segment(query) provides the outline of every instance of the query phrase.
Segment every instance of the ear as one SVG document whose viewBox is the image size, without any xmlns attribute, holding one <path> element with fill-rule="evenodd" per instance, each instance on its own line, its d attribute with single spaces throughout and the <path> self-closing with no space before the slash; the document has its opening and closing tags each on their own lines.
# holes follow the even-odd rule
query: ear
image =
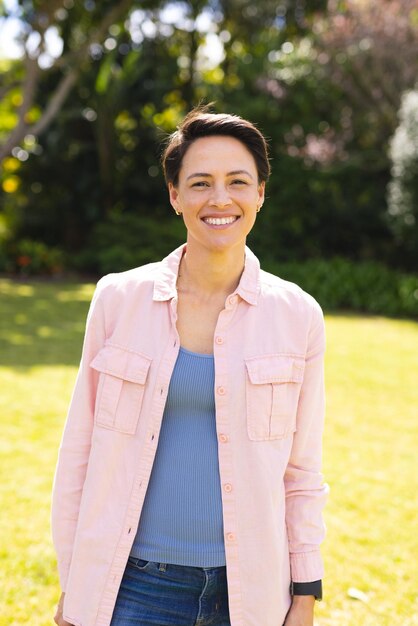
<svg viewBox="0 0 418 626">
<path fill-rule="evenodd" d="M 178 196 L 179 196 L 177 188 L 172 184 L 174 183 L 169 182 L 168 184 L 169 196 L 170 202 L 174 210 L 178 213 L 180 212 L 179 207 L 180 207 L 179 200 Z"/>
<path fill-rule="evenodd" d="M 265 180 L 258 185 L 258 206 L 262 207 L 260 206 L 263 204 L 265 197 Z"/>
</svg>

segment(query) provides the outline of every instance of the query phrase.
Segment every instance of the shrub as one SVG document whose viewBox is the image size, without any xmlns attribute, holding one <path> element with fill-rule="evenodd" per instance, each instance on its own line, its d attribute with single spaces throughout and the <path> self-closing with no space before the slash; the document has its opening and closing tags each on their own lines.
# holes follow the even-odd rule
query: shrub
<svg viewBox="0 0 418 626">
<path fill-rule="evenodd" d="M 44 274 L 51 275 L 61 274 L 64 268 L 65 260 L 65 255 L 60 249 L 48 246 L 42 242 L 36 241 L 29 239 L 23 239 L 13 243 L 4 243 L 0 251 L 0 271 L 23 275 L 40 275 Z"/>
<path fill-rule="evenodd" d="M 165 256 L 174 248 L 179 246 L 186 238 L 184 226 L 181 219 L 167 218 L 158 220 L 154 216 L 144 217 L 129 213 L 112 212 L 106 221 L 96 224 L 85 250 L 72 259 L 72 264 L 75 269 L 103 274 L 125 270 L 160 259 Z"/>
<path fill-rule="evenodd" d="M 418 276 L 405 274 L 390 269 L 376 262 L 353 262 L 343 258 L 336 257 L 330 260 L 309 260 L 305 262 L 293 262 L 278 264 L 266 264 L 264 268 L 285 279 L 296 283 L 314 296 L 325 310 L 339 310 L 344 309 L 381 315 L 414 317 L 418 318 Z"/>
</svg>

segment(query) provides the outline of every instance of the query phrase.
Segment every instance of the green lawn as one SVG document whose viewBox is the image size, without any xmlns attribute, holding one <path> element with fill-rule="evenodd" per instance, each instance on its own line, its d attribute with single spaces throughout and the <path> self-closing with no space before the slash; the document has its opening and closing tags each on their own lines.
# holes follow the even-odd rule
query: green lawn
<svg viewBox="0 0 418 626">
<path fill-rule="evenodd" d="M 327 386 L 327 421 L 324 456 L 324 473 L 332 491 L 326 510 L 328 536 L 323 548 L 327 574 L 324 583 L 325 600 L 317 605 L 316 626 L 418 626 L 418 577 L 416 563 L 418 552 L 417 509 L 418 476 L 417 465 L 418 421 L 418 323 L 361 316 L 330 315 L 326 318 L 328 342 L 326 362 Z M 62 428 L 79 360 L 86 312 L 93 289 L 92 285 L 43 283 L 19 284 L 3 279 L 0 284 L 0 414 L 2 419 L 0 502 L 0 626 L 45 626 L 51 624 L 59 589 L 49 523 L 51 485 Z M 352 599 L 351 587 L 366 594 L 365 600 Z"/>
</svg>

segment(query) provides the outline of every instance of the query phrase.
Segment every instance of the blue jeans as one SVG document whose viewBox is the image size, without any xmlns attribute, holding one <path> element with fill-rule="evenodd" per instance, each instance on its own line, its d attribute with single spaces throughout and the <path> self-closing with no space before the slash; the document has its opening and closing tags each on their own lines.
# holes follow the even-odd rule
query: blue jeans
<svg viewBox="0 0 418 626">
<path fill-rule="evenodd" d="M 228 602 L 226 570 L 225 566 L 204 568 L 161 563 L 129 557 L 119 590 L 110 626 L 230 626 Z"/>
</svg>

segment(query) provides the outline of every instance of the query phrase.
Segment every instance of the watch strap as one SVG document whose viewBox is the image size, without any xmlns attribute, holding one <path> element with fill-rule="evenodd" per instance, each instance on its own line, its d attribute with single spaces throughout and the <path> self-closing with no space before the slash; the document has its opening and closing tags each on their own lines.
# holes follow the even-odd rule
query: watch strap
<svg viewBox="0 0 418 626">
<path fill-rule="evenodd" d="M 322 580 L 318 580 L 311 582 L 291 582 L 290 587 L 290 593 L 293 597 L 293 595 L 313 595 L 318 601 L 322 600 Z"/>
</svg>

